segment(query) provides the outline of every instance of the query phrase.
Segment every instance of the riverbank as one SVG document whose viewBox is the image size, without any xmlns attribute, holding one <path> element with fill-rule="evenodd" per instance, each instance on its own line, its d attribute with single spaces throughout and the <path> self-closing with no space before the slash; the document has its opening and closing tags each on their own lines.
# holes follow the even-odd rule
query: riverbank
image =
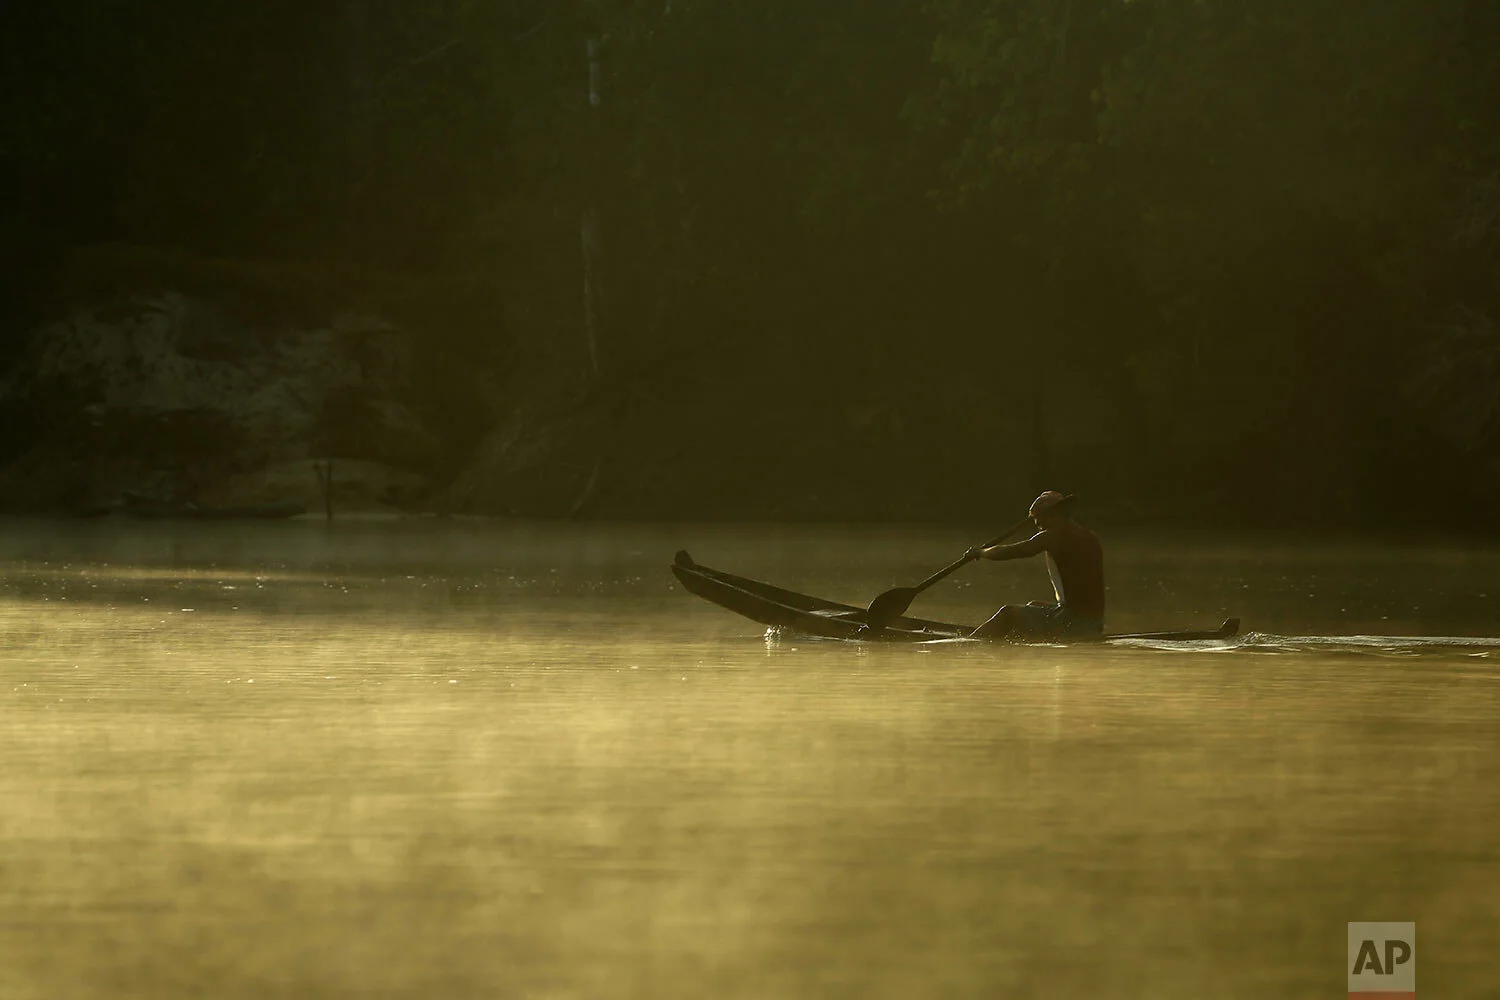
<svg viewBox="0 0 1500 1000">
<path fill-rule="evenodd" d="M 908 363 L 834 342 L 803 343 L 792 323 L 753 341 L 683 353 L 636 344 L 629 363 L 593 372 L 578 342 L 510 335 L 503 347 L 480 349 L 481 309 L 450 321 L 468 332 L 458 335 L 425 312 L 270 307 L 266 296 L 160 293 L 117 296 L 70 309 L 19 339 L 0 378 L 0 512 L 55 515 L 103 513 L 194 517 L 235 510 L 421 513 L 573 519 L 677 519 L 985 523 L 1016 509 L 1043 487 L 1082 493 L 1093 515 L 1122 523 L 1417 528 L 1432 518 L 1430 496 L 1445 495 L 1444 528 L 1492 532 L 1484 514 L 1500 483 L 1432 435 L 1417 449 L 1415 424 L 1393 433 L 1376 456 L 1367 427 L 1318 425 L 1296 440 L 1279 433 L 1278 398 L 1253 369 L 1182 373 L 1169 382 L 1151 366 L 1123 371 L 1077 359 L 1051 358 L 1042 372 L 946 363 L 914 351 Z M 1168 403 L 1195 382 L 1196 420 L 1184 421 Z"/>
</svg>

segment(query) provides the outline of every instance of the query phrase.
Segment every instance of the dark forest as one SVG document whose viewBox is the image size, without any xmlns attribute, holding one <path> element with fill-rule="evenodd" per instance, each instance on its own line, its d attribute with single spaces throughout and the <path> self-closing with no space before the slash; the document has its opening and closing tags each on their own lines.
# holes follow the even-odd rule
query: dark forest
<svg viewBox="0 0 1500 1000">
<path fill-rule="evenodd" d="M 11 3 L 0 17 L 0 244 L 4 252 L 0 408 L 0 504 L 13 511 L 65 512 L 113 502 L 122 491 L 230 502 L 261 469 L 314 460 L 383 474 L 379 501 L 418 510 L 573 517 L 1010 521 L 1041 488 L 1073 490 L 1107 520 L 1226 527 L 1301 524 L 1492 531 L 1500 487 L 1500 6 L 1489 0 L 931 0 L 925 3 L 762 0 L 353 0 L 318 2 Z M 225 401 L 278 380 L 298 386 L 295 418 Z"/>
</svg>

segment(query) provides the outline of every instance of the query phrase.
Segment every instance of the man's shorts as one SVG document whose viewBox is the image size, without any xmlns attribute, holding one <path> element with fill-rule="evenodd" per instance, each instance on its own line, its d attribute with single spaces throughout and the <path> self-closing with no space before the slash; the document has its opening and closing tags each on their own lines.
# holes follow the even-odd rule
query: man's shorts
<svg viewBox="0 0 1500 1000">
<path fill-rule="evenodd" d="M 1101 619 L 1076 616 L 1062 605 L 1026 605 L 1012 607 L 1023 635 L 1038 638 L 1074 638 L 1097 637 L 1103 634 L 1103 623 Z"/>
</svg>

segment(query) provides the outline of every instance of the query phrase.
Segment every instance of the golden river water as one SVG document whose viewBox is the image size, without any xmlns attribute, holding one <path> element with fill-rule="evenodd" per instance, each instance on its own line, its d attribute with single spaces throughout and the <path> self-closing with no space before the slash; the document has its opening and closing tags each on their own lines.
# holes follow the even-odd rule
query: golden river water
<svg viewBox="0 0 1500 1000">
<path fill-rule="evenodd" d="M 1318 998 L 1344 991 L 1348 921 L 1416 921 L 1423 995 L 1500 996 L 1500 642 L 1421 641 L 1409 637 L 1499 635 L 1500 551 L 1453 545 L 1107 538 L 1112 630 L 1215 626 L 1231 613 L 1245 618 L 1247 639 L 1182 647 L 859 646 L 778 636 L 683 593 L 666 569 L 679 546 L 706 564 L 857 604 L 939 568 L 985 531 L 788 527 L 553 526 L 413 521 L 238 525 L 7 522 L 0 546 L 0 696 L 0 999 L 374 996 L 440 998 Z M 1045 596 L 1039 564 L 970 566 L 917 601 L 921 615 L 977 622 L 1002 601 Z"/>
</svg>

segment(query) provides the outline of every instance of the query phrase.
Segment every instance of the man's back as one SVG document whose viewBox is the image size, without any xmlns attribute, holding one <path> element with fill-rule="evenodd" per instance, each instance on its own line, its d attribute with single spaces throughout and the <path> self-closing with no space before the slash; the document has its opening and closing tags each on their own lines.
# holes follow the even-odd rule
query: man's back
<svg viewBox="0 0 1500 1000">
<path fill-rule="evenodd" d="M 1076 617 L 1103 620 L 1105 606 L 1102 547 L 1097 537 L 1088 529 L 1072 520 L 1047 528 L 1033 538 L 1046 553 L 1048 568 L 1059 603 Z"/>
</svg>

